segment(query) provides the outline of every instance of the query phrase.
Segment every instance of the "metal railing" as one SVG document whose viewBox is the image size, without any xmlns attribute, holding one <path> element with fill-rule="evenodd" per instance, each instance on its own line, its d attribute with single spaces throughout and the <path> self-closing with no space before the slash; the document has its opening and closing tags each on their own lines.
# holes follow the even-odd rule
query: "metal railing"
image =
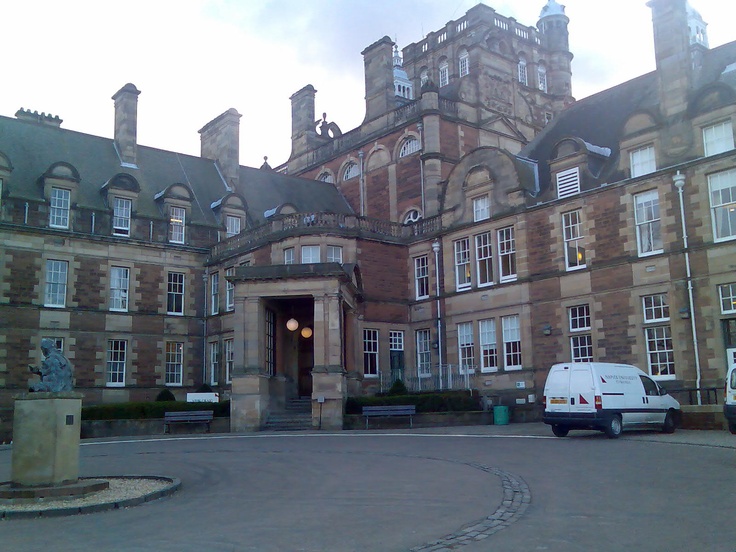
<svg viewBox="0 0 736 552">
<path fill-rule="evenodd" d="M 703 388 L 688 388 L 668 389 L 668 393 L 676 399 L 682 405 L 698 405 L 698 391 L 700 391 L 701 405 L 719 405 L 719 399 L 723 394 L 723 387 L 705 387 Z"/>
<path fill-rule="evenodd" d="M 432 365 L 430 372 L 418 375 L 416 368 L 412 367 L 405 368 L 403 372 L 403 381 L 409 392 L 445 391 L 450 390 L 469 390 L 475 388 L 475 376 L 478 371 L 476 366 L 466 367 L 455 364 Z M 395 377 L 381 379 L 381 392 L 387 392 L 394 383 Z"/>
</svg>

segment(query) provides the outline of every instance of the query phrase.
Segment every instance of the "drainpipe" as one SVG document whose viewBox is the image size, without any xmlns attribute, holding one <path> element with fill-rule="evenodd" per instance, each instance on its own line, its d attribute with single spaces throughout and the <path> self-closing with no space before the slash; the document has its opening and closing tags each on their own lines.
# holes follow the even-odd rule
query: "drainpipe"
<svg viewBox="0 0 736 552">
<path fill-rule="evenodd" d="M 29 203 L 27 202 L 25 202 L 24 209 L 24 225 L 27 225 L 28 223 L 29 209 Z"/>
<path fill-rule="evenodd" d="M 688 294 L 688 305 L 690 316 L 694 355 L 696 374 L 697 400 L 698 407 L 702 405 L 701 388 L 701 369 L 700 365 L 696 324 L 696 319 L 693 296 L 693 290 L 688 245 L 688 241 L 685 217 L 683 191 L 685 183 L 685 176 L 678 170 L 676 175 L 673 176 L 673 182 L 678 191 L 683 239 L 684 254 L 685 254 L 687 284 Z"/>
<path fill-rule="evenodd" d="M 441 336 L 442 328 L 441 305 L 440 298 L 440 275 L 439 262 L 440 242 L 436 241 L 432 243 L 432 247 L 435 257 L 436 287 L 436 298 L 437 320 L 437 338 L 438 348 L 439 370 L 439 377 L 440 389 L 442 385 L 442 363 L 443 359 L 442 350 L 442 340 Z"/>
<path fill-rule="evenodd" d="M 91 234 L 95 234 L 95 212 L 92 212 L 91 215 Z"/>
<path fill-rule="evenodd" d="M 205 383 L 210 384 L 207 380 L 207 317 L 208 277 L 208 273 L 205 271 L 202 276 L 204 291 L 203 310 L 204 308 L 203 317 L 203 333 L 202 338 L 203 354 L 202 377 L 202 383 L 205 384 Z"/>
<path fill-rule="evenodd" d="M 365 216 L 365 211 L 364 188 L 364 153 L 362 149 L 358 152 L 360 163 L 359 184 L 360 216 Z"/>
<path fill-rule="evenodd" d="M 416 125 L 420 136 L 420 153 L 419 157 L 420 171 L 421 204 L 421 213 L 422 217 L 426 217 L 425 194 L 425 183 L 422 157 L 423 153 L 423 123 L 420 122 Z"/>
</svg>

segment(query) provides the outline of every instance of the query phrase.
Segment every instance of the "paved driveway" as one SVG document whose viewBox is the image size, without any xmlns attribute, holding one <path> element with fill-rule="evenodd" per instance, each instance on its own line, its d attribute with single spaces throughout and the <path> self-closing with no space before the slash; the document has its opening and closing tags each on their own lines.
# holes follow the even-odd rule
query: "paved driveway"
<svg viewBox="0 0 736 552">
<path fill-rule="evenodd" d="M 62 518 L 0 521 L 0 549 L 18 551 L 202 551 L 359 551 L 460 550 L 464 552 L 497 551 L 736 551 L 736 437 L 724 432 L 680 431 L 673 435 L 641 432 L 610 440 L 597 433 L 578 432 L 565 439 L 550 437 L 550 430 L 539 423 L 502 426 L 424 429 L 395 432 L 366 432 L 223 435 L 87 442 L 82 445 L 80 475 L 169 475 L 182 479 L 182 489 L 171 497 L 130 509 Z M 0 446 L 0 480 L 10 479 L 10 446 Z"/>
</svg>

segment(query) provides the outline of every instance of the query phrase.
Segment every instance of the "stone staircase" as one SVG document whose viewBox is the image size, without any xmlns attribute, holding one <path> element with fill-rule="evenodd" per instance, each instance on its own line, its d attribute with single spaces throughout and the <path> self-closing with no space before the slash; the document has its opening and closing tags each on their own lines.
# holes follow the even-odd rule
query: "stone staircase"
<svg viewBox="0 0 736 552">
<path fill-rule="evenodd" d="M 288 400 L 283 410 L 275 410 L 269 413 L 263 428 L 264 431 L 302 431 L 312 429 L 311 398 L 301 398 Z"/>
</svg>

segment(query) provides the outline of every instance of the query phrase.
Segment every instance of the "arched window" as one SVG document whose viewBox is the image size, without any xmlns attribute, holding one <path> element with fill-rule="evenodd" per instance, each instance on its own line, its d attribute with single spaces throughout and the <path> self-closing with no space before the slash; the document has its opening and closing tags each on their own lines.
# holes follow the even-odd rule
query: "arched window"
<svg viewBox="0 0 736 552">
<path fill-rule="evenodd" d="M 351 162 L 345 168 L 343 174 L 343 180 L 348 180 L 358 176 L 359 172 L 358 164 Z"/>
<path fill-rule="evenodd" d="M 469 55 L 467 50 L 464 49 L 460 51 L 458 58 L 459 76 L 462 77 L 469 74 Z"/>
<path fill-rule="evenodd" d="M 399 158 L 407 156 L 420 150 L 419 140 L 412 136 L 405 139 L 401 146 L 399 154 Z"/>
<path fill-rule="evenodd" d="M 416 209 L 412 209 L 408 211 L 404 218 L 404 224 L 410 224 L 415 223 L 422 219 L 422 215 L 420 211 Z"/>
<path fill-rule="evenodd" d="M 429 81 L 429 77 L 428 70 L 425 68 L 421 70 L 420 75 L 420 87 L 422 87 Z"/>
<path fill-rule="evenodd" d="M 449 84 L 449 65 L 447 60 L 442 60 L 439 65 L 439 87 L 443 87 Z"/>
<path fill-rule="evenodd" d="M 546 93 L 547 91 L 547 77 L 545 65 L 541 64 L 538 67 L 538 89 Z"/>
<path fill-rule="evenodd" d="M 321 173 L 318 175 L 317 180 L 330 183 L 334 183 L 334 179 L 331 173 L 330 173 L 326 171 Z"/>
<path fill-rule="evenodd" d="M 518 62 L 518 80 L 521 84 L 526 85 L 528 84 L 527 73 L 527 63 L 525 57 L 521 55 Z"/>
</svg>

